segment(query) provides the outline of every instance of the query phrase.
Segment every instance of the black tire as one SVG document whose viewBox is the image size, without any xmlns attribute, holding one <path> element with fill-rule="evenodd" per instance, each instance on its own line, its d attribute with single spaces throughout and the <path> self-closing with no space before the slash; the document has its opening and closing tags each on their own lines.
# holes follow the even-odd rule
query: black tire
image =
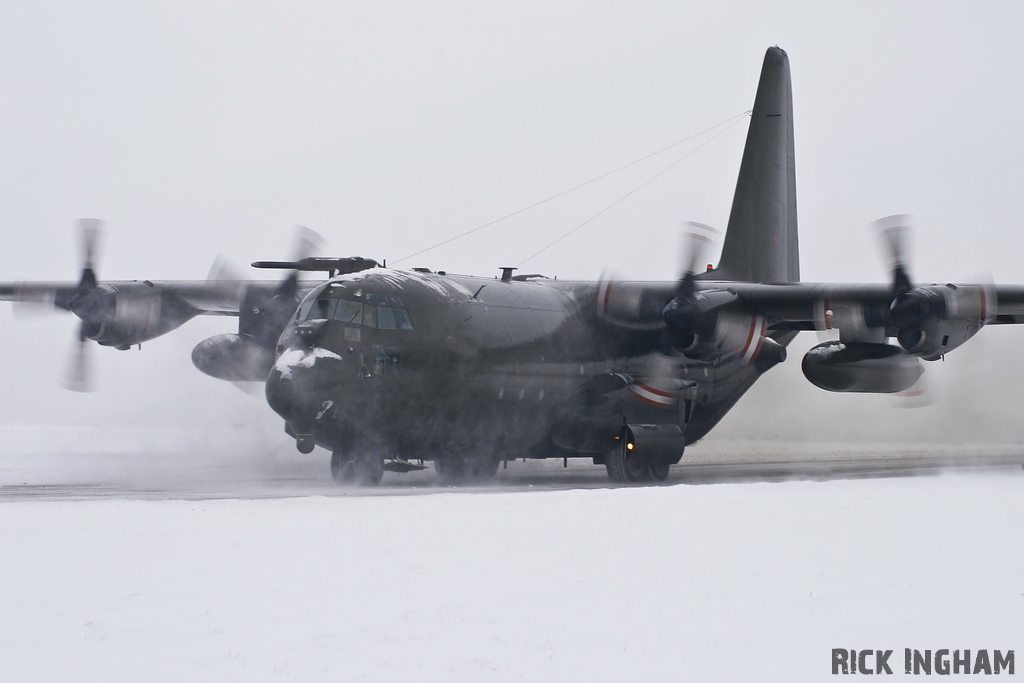
<svg viewBox="0 0 1024 683">
<path fill-rule="evenodd" d="M 643 462 L 642 457 L 635 450 L 626 448 L 624 438 L 605 458 L 606 469 L 611 480 L 620 483 L 634 483 L 644 481 L 650 477 L 647 464 Z"/>
<path fill-rule="evenodd" d="M 355 480 L 356 475 L 354 465 L 351 458 L 347 456 L 342 451 L 333 451 L 331 459 L 331 472 L 332 478 L 338 485 L 351 485 Z"/>
<path fill-rule="evenodd" d="M 494 478 L 500 466 L 500 460 L 489 455 L 474 459 L 471 463 L 467 463 L 467 473 L 471 479 L 481 481 L 490 480 Z"/>
<path fill-rule="evenodd" d="M 365 486 L 375 486 L 379 484 L 383 476 L 383 459 L 380 455 L 370 452 L 361 454 L 354 460 L 354 466 L 355 478 L 360 485 Z"/>
<path fill-rule="evenodd" d="M 647 468 L 650 481 L 663 482 L 667 480 L 670 471 L 671 465 L 667 463 L 662 462 L 660 463 L 649 463 Z"/>
<path fill-rule="evenodd" d="M 466 477 L 466 469 L 465 464 L 461 456 L 446 454 L 438 457 L 434 461 L 434 466 L 439 479 L 446 484 L 455 484 L 464 481 Z"/>
</svg>

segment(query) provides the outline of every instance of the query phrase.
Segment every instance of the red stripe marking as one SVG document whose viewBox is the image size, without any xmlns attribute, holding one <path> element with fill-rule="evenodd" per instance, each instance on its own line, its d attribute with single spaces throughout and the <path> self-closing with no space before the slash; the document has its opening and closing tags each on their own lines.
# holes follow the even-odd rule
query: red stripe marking
<svg viewBox="0 0 1024 683">
<path fill-rule="evenodd" d="M 688 236 L 695 239 L 703 241 L 709 244 L 713 244 L 714 240 L 706 236 L 695 233 L 688 233 Z"/>
<path fill-rule="evenodd" d="M 755 328 L 757 323 L 757 318 L 752 316 L 750 331 L 749 329 L 747 340 L 741 351 L 740 356 L 741 358 L 745 356 L 748 349 L 754 337 Z"/>
<path fill-rule="evenodd" d="M 987 308 L 986 295 L 983 286 L 980 290 L 981 312 L 981 321 L 984 322 L 987 317 Z"/>
<path fill-rule="evenodd" d="M 755 349 L 750 359 L 750 363 L 754 361 L 758 355 L 762 347 L 765 334 L 766 322 L 762 320 L 762 324 L 757 344 Z"/>
<path fill-rule="evenodd" d="M 643 401 L 651 405 L 663 408 L 671 407 L 671 405 L 652 400 L 640 394 L 635 394 L 638 399 Z"/>
<path fill-rule="evenodd" d="M 675 394 L 655 389 L 651 387 L 640 382 L 636 382 L 636 385 L 649 392 L 658 395 L 670 398 L 675 398 Z"/>
<path fill-rule="evenodd" d="M 922 390 L 907 390 L 909 391 L 900 392 L 895 395 L 905 397 L 917 397 L 922 396 L 926 393 Z"/>
<path fill-rule="evenodd" d="M 608 309 L 610 294 L 611 284 L 610 282 L 606 284 L 604 296 L 603 309 L 603 313 L 607 313 Z"/>
</svg>

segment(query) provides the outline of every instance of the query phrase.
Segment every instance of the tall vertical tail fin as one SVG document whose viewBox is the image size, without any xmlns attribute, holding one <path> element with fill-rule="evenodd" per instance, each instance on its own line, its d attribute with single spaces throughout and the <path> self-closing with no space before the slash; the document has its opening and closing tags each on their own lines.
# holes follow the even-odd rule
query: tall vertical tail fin
<svg viewBox="0 0 1024 683">
<path fill-rule="evenodd" d="M 713 277 L 726 280 L 760 282 L 799 282 L 799 263 L 791 77 L 788 56 L 780 47 L 768 48 L 764 59 L 720 261 Z"/>
</svg>

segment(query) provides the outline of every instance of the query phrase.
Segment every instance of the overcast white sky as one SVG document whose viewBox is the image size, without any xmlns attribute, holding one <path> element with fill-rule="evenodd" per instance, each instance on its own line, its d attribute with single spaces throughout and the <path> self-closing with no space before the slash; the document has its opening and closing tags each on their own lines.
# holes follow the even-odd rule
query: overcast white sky
<svg viewBox="0 0 1024 683">
<path fill-rule="evenodd" d="M 202 279 L 219 251 L 241 262 L 284 256 L 292 226 L 304 223 L 325 235 L 334 254 L 396 259 L 540 200 L 749 109 L 765 48 L 776 43 L 788 51 L 793 70 L 802 272 L 805 280 L 878 281 L 887 277 L 866 223 L 883 215 L 907 211 L 918 218 L 914 273 L 918 280 L 966 280 L 990 272 L 997 282 L 1024 283 L 1023 133 L 1024 65 L 1019 36 L 1024 10 L 1020 3 L 839 3 L 535 2 L 493 3 L 4 2 L 0 36 L 0 280 L 77 278 L 72 220 L 92 215 L 110 222 L 100 278 Z M 0 359 L 6 392 L 0 399 L 0 421 L 113 425 L 137 421 L 262 425 L 276 434 L 281 422 L 262 404 L 192 369 L 189 349 L 204 336 L 233 329 L 231 320 L 200 320 L 133 353 L 98 349 L 101 393 L 77 397 L 54 388 L 76 324 L 68 317 L 16 324 L 6 306 L 0 313 Z M 678 267 L 678 223 L 686 218 L 725 227 L 746 128 L 745 120 L 641 191 L 528 264 L 531 272 L 594 279 L 607 266 L 630 278 L 670 279 Z M 605 207 L 693 148 L 683 146 L 568 197 L 401 264 L 481 274 L 514 264 Z M 738 420 L 772 414 L 782 422 L 844 425 L 843 408 L 878 398 L 826 396 L 799 377 L 799 356 L 815 339 L 808 337 L 743 405 Z M 1024 342 L 1024 330 L 985 330 L 977 351 L 965 348 L 946 359 L 953 395 L 991 387 L 1004 407 L 1024 375 L 1003 370 L 1002 357 Z M 949 408 L 911 418 L 924 433 L 949 419 Z M 780 391 L 800 409 L 778 408 Z M 889 420 L 880 406 L 868 422 Z"/>
</svg>

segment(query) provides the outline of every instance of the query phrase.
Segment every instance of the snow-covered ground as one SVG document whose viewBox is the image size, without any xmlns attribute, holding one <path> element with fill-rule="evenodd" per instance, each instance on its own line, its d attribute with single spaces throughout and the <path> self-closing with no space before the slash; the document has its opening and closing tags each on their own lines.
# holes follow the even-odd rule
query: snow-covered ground
<svg viewBox="0 0 1024 683">
<path fill-rule="evenodd" d="M 901 674 L 903 647 L 1021 649 L 1024 617 L 1024 474 L 989 474 L 900 479 L 501 493 L 440 493 L 432 496 L 309 498 L 274 500 L 0 502 L 0 678 L 13 681 L 440 680 L 676 681 L 681 680 L 825 680 L 832 647 L 893 649 L 892 669 Z"/>
</svg>

